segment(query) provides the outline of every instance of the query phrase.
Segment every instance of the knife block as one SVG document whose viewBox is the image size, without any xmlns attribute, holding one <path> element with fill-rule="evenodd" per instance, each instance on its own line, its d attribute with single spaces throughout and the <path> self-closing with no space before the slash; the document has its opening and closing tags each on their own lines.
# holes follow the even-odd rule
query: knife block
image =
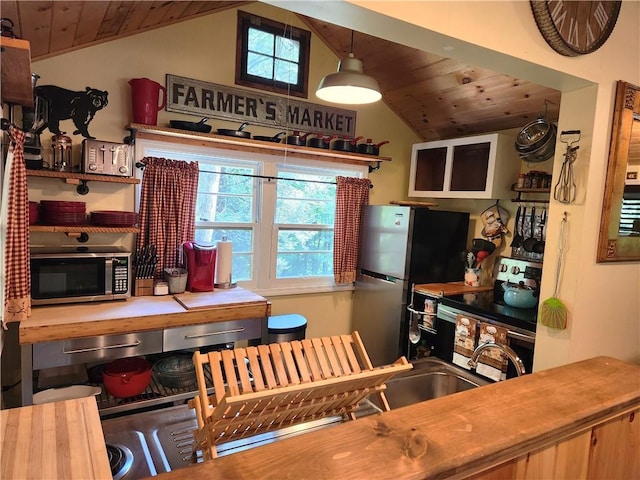
<svg viewBox="0 0 640 480">
<path fill-rule="evenodd" d="M 154 278 L 134 278 L 134 296 L 152 296 L 154 293 L 153 289 L 154 289 Z"/>
</svg>

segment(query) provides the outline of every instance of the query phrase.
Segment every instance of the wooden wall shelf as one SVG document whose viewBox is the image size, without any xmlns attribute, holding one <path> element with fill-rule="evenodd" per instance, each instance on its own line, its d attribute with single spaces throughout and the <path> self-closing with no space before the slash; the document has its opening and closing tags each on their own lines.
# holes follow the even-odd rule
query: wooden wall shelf
<svg viewBox="0 0 640 480">
<path fill-rule="evenodd" d="M 152 140 L 167 141 L 168 137 L 177 143 L 200 146 L 211 146 L 220 148 L 275 155 L 291 154 L 306 159 L 362 165 L 369 165 L 375 163 L 392 161 L 390 157 L 383 157 L 302 146 L 233 137 L 220 135 L 186 131 L 171 128 L 132 123 L 125 128 L 132 132 L 132 137 L 124 140 L 134 141 L 138 138 Z"/>
<path fill-rule="evenodd" d="M 139 227 L 110 227 L 77 225 L 71 226 L 66 226 L 34 225 L 30 225 L 30 231 L 33 232 L 66 233 L 71 234 L 84 232 L 85 233 L 139 233 Z"/>
<path fill-rule="evenodd" d="M 126 177 L 103 175 L 89 174 L 62 172 L 43 170 L 26 170 L 27 176 L 54 178 L 59 178 L 70 184 L 77 184 L 81 181 L 94 181 L 114 183 L 133 184 L 141 183 L 139 179 L 131 177 Z"/>
</svg>

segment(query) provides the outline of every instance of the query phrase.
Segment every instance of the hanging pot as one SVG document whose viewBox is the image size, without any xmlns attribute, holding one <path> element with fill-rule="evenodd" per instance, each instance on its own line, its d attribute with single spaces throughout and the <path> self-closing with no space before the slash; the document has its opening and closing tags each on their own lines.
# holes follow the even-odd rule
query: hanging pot
<svg viewBox="0 0 640 480">
<path fill-rule="evenodd" d="M 299 131 L 294 131 L 293 134 L 286 137 L 286 143 L 291 145 L 302 146 L 306 146 L 307 144 L 307 138 L 310 133 L 306 133 L 302 135 L 301 135 Z"/>
<path fill-rule="evenodd" d="M 329 135 L 325 137 L 324 134 L 318 133 L 316 137 L 309 139 L 308 146 L 315 148 L 329 149 L 331 140 L 336 137 L 333 135 Z"/>
<path fill-rule="evenodd" d="M 348 152 L 356 152 L 357 146 L 358 141 L 363 138 L 362 136 L 353 138 L 350 138 L 347 134 L 340 139 L 338 139 L 333 142 L 332 149 L 334 150 Z"/>
<path fill-rule="evenodd" d="M 382 145 L 390 143 L 388 141 L 384 141 L 377 144 L 373 143 L 372 139 L 367 139 L 365 143 L 362 143 L 357 146 L 357 152 L 364 154 L 378 156 L 379 154 L 379 149 Z"/>
<path fill-rule="evenodd" d="M 251 138 L 251 133 L 243 130 L 249 123 L 244 121 L 237 130 L 228 129 L 222 128 L 217 129 L 217 133 L 221 135 L 227 136 L 231 136 L 241 138 Z"/>
<path fill-rule="evenodd" d="M 253 137 L 256 140 L 278 143 L 281 141 L 281 136 L 286 134 L 287 133 L 283 131 L 271 137 L 269 136 L 263 136 L 257 135 Z"/>
</svg>

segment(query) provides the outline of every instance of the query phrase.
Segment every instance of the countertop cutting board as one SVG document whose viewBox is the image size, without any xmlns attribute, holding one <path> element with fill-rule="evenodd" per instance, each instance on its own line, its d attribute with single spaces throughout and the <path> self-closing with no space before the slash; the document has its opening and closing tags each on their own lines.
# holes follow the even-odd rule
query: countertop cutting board
<svg viewBox="0 0 640 480">
<path fill-rule="evenodd" d="M 469 293 L 474 293 L 486 291 L 490 291 L 494 288 L 490 286 L 486 286 L 473 287 L 465 285 L 462 281 L 457 282 L 441 283 L 417 284 L 413 287 L 416 292 L 435 296 L 445 296 Z"/>
<path fill-rule="evenodd" d="M 226 289 L 216 289 L 211 292 L 199 292 L 195 293 L 189 292 L 174 295 L 175 300 L 188 310 L 194 310 L 213 309 L 217 307 L 236 307 L 241 305 L 254 304 L 263 304 L 267 301 L 265 298 L 241 287 Z"/>
</svg>

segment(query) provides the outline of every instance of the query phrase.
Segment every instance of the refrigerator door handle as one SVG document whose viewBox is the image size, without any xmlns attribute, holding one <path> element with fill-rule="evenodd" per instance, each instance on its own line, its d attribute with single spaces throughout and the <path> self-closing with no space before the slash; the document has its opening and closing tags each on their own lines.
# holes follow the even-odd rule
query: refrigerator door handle
<svg viewBox="0 0 640 480">
<path fill-rule="evenodd" d="M 395 284 L 399 280 L 398 278 L 387 275 L 374 272 L 368 270 L 362 269 L 361 272 L 362 275 L 382 280 L 391 283 Z"/>
</svg>

